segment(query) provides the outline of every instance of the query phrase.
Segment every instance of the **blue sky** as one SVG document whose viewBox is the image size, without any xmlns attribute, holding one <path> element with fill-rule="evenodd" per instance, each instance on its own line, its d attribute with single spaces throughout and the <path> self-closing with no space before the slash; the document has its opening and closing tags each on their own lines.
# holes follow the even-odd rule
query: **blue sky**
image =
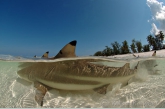
<svg viewBox="0 0 165 109">
<path fill-rule="evenodd" d="M 16 56 L 33 56 L 35 55 L 40 56 L 48 50 L 50 56 L 55 56 L 64 45 L 73 40 L 77 40 L 76 54 L 79 56 L 84 56 L 93 55 L 96 51 L 103 50 L 107 44 L 107 46 L 111 46 L 110 44 L 115 41 L 119 42 L 121 45 L 124 40 L 127 40 L 129 45 L 131 44 L 131 40 L 133 39 L 141 41 L 143 45 L 147 43 L 146 37 L 149 35 L 152 27 L 151 25 L 153 21 L 152 18 L 152 12 L 148 5 L 146 0 L 0 0 L 0 54 L 8 54 Z M 164 2 L 164 0 L 160 0 L 162 1 L 157 2 Z"/>
</svg>

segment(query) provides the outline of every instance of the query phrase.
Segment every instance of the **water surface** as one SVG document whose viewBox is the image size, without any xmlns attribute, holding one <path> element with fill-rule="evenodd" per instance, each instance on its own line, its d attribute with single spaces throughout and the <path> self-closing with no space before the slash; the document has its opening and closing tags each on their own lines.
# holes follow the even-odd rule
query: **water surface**
<svg viewBox="0 0 165 109">
<path fill-rule="evenodd" d="M 107 95 L 101 95 L 96 93 L 92 91 L 86 92 L 73 92 L 59 91 L 54 89 L 47 92 L 44 98 L 44 103 L 43 107 L 47 108 L 68 107 L 72 108 L 77 107 L 75 108 L 83 107 L 87 108 L 88 107 L 93 107 L 97 108 L 101 107 L 104 108 L 119 107 L 130 108 L 128 107 L 136 108 L 136 107 L 140 108 L 144 107 L 147 108 L 151 108 L 165 106 L 165 84 L 164 86 L 165 80 L 165 65 L 164 67 L 165 60 L 164 58 L 158 59 L 151 61 L 146 62 L 147 58 L 139 59 L 141 63 L 140 63 L 136 77 L 131 80 L 127 86 L 120 88 L 121 84 L 119 83 L 115 85 L 112 91 L 108 90 Z M 32 83 L 22 80 L 18 77 L 17 72 L 20 68 L 18 67 L 20 63 L 32 61 L 37 61 L 39 60 L 19 59 L 11 59 L 9 60 L 5 59 L 0 61 L 0 88 L 1 86 L 0 93 L 0 107 L 3 108 L 7 107 L 9 108 L 14 107 L 19 108 L 40 107 L 34 99 L 35 93 L 35 89 Z M 138 59 L 128 59 L 126 60 L 121 60 L 121 62 L 117 62 L 105 61 L 107 60 L 97 62 L 96 64 L 119 67 L 123 65 L 127 62 L 131 62 L 131 69 L 137 64 Z M 49 60 L 41 60 L 44 62 L 49 62 Z"/>
</svg>

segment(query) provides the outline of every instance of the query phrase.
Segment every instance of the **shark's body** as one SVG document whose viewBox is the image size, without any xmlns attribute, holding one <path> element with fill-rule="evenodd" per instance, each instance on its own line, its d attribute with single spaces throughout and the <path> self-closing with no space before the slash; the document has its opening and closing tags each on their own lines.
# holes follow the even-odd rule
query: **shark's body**
<svg viewBox="0 0 165 109">
<path fill-rule="evenodd" d="M 42 106 L 43 104 L 43 98 L 46 93 L 48 89 L 53 88 L 63 90 L 93 90 L 99 93 L 104 94 L 106 93 L 106 88 L 111 84 L 118 83 L 122 83 L 123 85 L 127 84 L 128 80 L 132 77 L 133 77 L 137 68 L 133 69 L 130 69 L 129 63 L 126 63 L 124 66 L 120 67 L 113 67 L 102 65 L 95 64 L 95 62 L 103 61 L 104 60 L 92 59 L 76 59 L 75 51 L 76 41 L 72 41 L 62 48 L 56 56 L 50 59 L 60 58 L 64 58 L 63 61 L 49 62 L 41 62 L 25 63 L 19 66 L 23 68 L 16 73 L 22 78 L 28 81 L 33 82 L 35 87 L 36 87 L 38 92 L 36 94 L 35 98 L 38 103 Z M 75 57 L 75 59 L 73 60 L 69 58 L 71 57 Z"/>
<path fill-rule="evenodd" d="M 114 83 L 118 83 L 120 82 L 125 84 L 133 75 L 134 77 L 134 70 L 129 68 L 129 63 L 127 63 L 122 67 L 112 67 L 94 64 L 89 62 L 94 62 L 99 60 L 90 59 L 82 60 L 84 59 L 80 59 L 76 60 L 69 60 L 57 62 L 40 62 L 34 63 L 30 66 L 18 71 L 18 75 L 24 79 L 28 81 L 34 82 L 37 81 L 46 85 L 53 88 L 65 90 L 84 90 L 97 88 L 102 86 L 106 84 Z"/>
<path fill-rule="evenodd" d="M 101 60 L 89 59 L 78 59 L 76 60 L 68 60 L 56 62 L 34 62 L 29 64 L 28 67 L 25 67 L 17 72 L 18 75 L 22 78 L 28 81 L 33 82 L 38 91 L 35 97 L 37 102 L 42 106 L 43 104 L 43 98 L 47 91 L 47 90 L 51 88 L 63 90 L 80 90 L 84 91 L 87 90 L 93 90 L 101 94 L 105 94 L 106 92 L 107 87 L 112 84 L 118 83 L 122 83 L 124 87 L 128 82 L 135 74 L 136 68 L 134 69 L 130 69 L 129 63 L 126 63 L 124 66 L 120 67 L 113 67 L 91 63 L 92 62 L 96 62 Z"/>
</svg>

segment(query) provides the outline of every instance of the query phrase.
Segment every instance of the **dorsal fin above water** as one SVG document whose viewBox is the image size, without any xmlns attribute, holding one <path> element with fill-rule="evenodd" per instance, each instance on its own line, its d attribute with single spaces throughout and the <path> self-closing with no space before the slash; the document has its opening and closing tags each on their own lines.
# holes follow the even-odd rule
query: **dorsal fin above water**
<svg viewBox="0 0 165 109">
<path fill-rule="evenodd" d="M 42 58 L 48 58 L 49 51 L 47 51 L 47 52 L 43 54 Z"/>
<path fill-rule="evenodd" d="M 156 49 L 153 54 L 152 55 L 152 56 L 156 56 Z"/>
<path fill-rule="evenodd" d="M 64 46 L 54 58 L 54 59 L 57 58 L 71 57 L 76 57 L 75 52 L 75 50 L 77 42 L 78 41 L 74 40 L 70 42 Z"/>
</svg>

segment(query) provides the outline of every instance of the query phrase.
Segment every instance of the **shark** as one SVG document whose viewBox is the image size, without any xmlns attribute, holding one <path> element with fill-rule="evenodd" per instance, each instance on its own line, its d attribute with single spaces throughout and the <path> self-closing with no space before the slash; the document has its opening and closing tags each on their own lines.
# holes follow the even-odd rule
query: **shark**
<svg viewBox="0 0 165 109">
<path fill-rule="evenodd" d="M 156 49 L 153 54 L 152 55 L 152 56 L 156 56 Z"/>
<path fill-rule="evenodd" d="M 45 52 L 42 56 L 42 58 L 48 58 L 49 51 Z"/>
<path fill-rule="evenodd" d="M 16 73 L 20 76 L 19 77 L 25 80 L 33 83 L 36 90 L 35 101 L 41 106 L 43 106 L 43 101 L 44 97 L 47 92 L 48 91 L 53 88 L 53 89 L 69 91 L 81 91 L 92 90 L 98 93 L 102 94 L 106 94 L 107 87 L 110 85 L 117 83 L 122 83 L 124 87 L 126 85 L 127 85 L 128 81 L 134 76 L 137 70 L 138 64 L 136 65 L 134 69 L 130 69 L 130 63 L 126 63 L 122 66 L 120 67 L 116 67 L 108 66 L 97 64 L 95 63 L 103 61 L 102 59 L 92 58 L 85 59 L 79 58 L 76 57 L 75 52 L 76 42 L 78 42 L 74 40 L 69 43 L 62 48 L 56 56 L 51 59 L 64 58 L 62 61 L 48 62 L 38 62 L 24 63 L 19 66 L 19 67 L 23 68 Z"/>
</svg>

